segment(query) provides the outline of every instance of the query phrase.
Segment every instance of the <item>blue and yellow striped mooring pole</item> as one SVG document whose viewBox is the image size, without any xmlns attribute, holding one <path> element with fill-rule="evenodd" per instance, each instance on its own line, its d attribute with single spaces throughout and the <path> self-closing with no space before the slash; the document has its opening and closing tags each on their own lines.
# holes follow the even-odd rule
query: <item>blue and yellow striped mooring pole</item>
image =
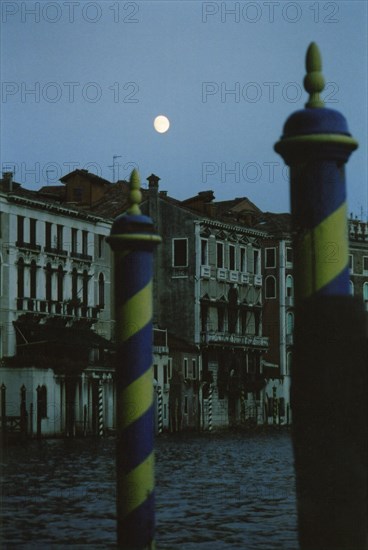
<svg viewBox="0 0 368 550">
<path fill-rule="evenodd" d="M 146 550 L 155 548 L 154 536 L 155 522 L 154 499 L 154 428 L 153 395 L 152 344 L 152 290 L 153 250 L 162 239 L 154 233 L 152 220 L 141 213 L 139 206 L 141 200 L 140 181 L 137 171 L 133 170 L 130 179 L 130 206 L 127 212 L 117 217 L 114 221 L 108 241 L 114 253 L 114 278 L 117 357 L 116 366 L 116 399 L 117 453 L 116 467 L 117 475 L 117 523 L 118 547 L 127 550 Z"/>
<path fill-rule="evenodd" d="M 367 548 L 367 353 L 365 329 L 366 319 L 362 300 L 358 301 L 349 295 L 348 233 L 344 166 L 352 152 L 358 145 L 349 132 L 345 118 L 337 111 L 326 108 L 319 95 L 324 87 L 319 49 L 314 42 L 308 48 L 306 59 L 307 74 L 303 84 L 310 97 L 304 109 L 293 113 L 285 123 L 282 137 L 274 146 L 290 168 L 291 204 L 294 236 L 295 318 L 291 400 L 293 415 L 293 437 L 298 505 L 298 525 L 301 550 L 362 550 Z"/>
</svg>

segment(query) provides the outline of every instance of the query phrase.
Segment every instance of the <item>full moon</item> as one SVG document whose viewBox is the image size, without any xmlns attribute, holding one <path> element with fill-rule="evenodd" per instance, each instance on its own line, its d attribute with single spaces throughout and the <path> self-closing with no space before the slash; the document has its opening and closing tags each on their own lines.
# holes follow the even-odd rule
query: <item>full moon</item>
<svg viewBox="0 0 368 550">
<path fill-rule="evenodd" d="M 168 130 L 170 126 L 170 122 L 168 118 L 167 117 L 163 115 L 159 115 L 154 119 L 154 123 L 153 124 L 156 131 L 160 133 L 164 133 Z"/>
</svg>

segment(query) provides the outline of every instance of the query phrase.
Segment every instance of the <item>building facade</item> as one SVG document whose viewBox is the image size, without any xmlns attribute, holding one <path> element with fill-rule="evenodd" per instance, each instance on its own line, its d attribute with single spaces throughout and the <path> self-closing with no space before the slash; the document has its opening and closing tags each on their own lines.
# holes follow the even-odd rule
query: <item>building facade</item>
<svg viewBox="0 0 368 550">
<path fill-rule="evenodd" d="M 103 219 L 46 196 L 41 192 L 27 191 L 11 180 L 11 174 L 6 174 L 1 183 L 0 198 L 1 205 L 0 232 L 0 385 L 2 385 L 6 416 L 18 417 L 21 405 L 26 410 L 28 432 L 46 435 L 93 433 L 114 428 L 113 398 L 113 372 L 110 359 L 110 341 L 113 329 L 110 312 L 111 291 L 110 252 L 104 241 L 110 230 L 110 224 Z"/>
<path fill-rule="evenodd" d="M 142 206 L 145 213 L 151 216 L 163 241 L 155 255 L 154 298 L 155 323 L 160 327 L 168 327 L 175 337 L 184 340 L 200 351 L 198 366 L 199 385 L 192 384 L 194 393 L 200 388 L 197 408 L 200 412 L 202 428 L 233 426 L 248 422 L 263 423 L 265 418 L 265 381 L 262 368 L 263 357 L 268 347 L 268 338 L 262 334 L 262 275 L 261 240 L 265 235 L 264 231 L 251 229 L 241 222 L 235 223 L 226 220 L 226 216 L 221 213 L 222 203 L 213 203 L 213 192 L 200 193 L 198 197 L 181 202 L 174 200 L 158 189 L 158 178 L 152 174 L 148 179 L 149 188 Z M 183 388 L 179 408 L 187 410 L 183 383 L 186 379 L 185 371 L 190 369 L 184 363 L 172 370 L 178 378 L 170 382 Z M 240 199 L 237 203 L 239 218 L 241 212 Z M 171 411 L 175 418 L 179 415 Z"/>
</svg>

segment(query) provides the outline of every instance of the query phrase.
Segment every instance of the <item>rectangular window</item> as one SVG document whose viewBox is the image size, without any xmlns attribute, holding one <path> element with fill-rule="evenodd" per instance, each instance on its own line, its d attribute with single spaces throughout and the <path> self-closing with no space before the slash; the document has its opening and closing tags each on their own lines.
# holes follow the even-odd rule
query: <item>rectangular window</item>
<svg viewBox="0 0 368 550">
<path fill-rule="evenodd" d="M 216 242 L 217 260 L 217 267 L 219 268 L 223 268 L 224 266 L 224 255 L 223 253 L 224 247 L 223 243 L 218 242 L 217 244 Z"/>
<path fill-rule="evenodd" d="M 75 254 L 76 252 L 77 254 L 78 245 L 77 241 L 78 235 L 78 231 L 76 228 L 72 228 L 71 231 L 71 252 Z"/>
<path fill-rule="evenodd" d="M 256 249 L 253 251 L 254 255 L 254 274 L 256 275 L 260 274 L 260 251 Z"/>
<path fill-rule="evenodd" d="M 187 239 L 173 239 L 173 267 L 187 267 L 188 264 L 187 259 Z"/>
<path fill-rule="evenodd" d="M 186 358 L 184 358 L 184 378 L 187 379 L 188 377 L 188 359 Z"/>
<path fill-rule="evenodd" d="M 188 414 L 188 398 L 186 395 L 184 398 L 184 414 Z"/>
<path fill-rule="evenodd" d="M 218 332 L 224 332 L 224 314 L 225 312 L 224 307 L 221 306 L 217 308 L 218 324 L 217 328 Z"/>
<path fill-rule="evenodd" d="M 164 377 L 163 383 L 166 384 L 168 384 L 168 370 L 167 365 L 164 365 L 163 369 Z"/>
<path fill-rule="evenodd" d="M 17 241 L 20 243 L 24 243 L 24 218 L 25 217 L 17 215 Z"/>
<path fill-rule="evenodd" d="M 286 260 L 287 264 L 291 265 L 293 262 L 293 249 L 289 247 L 286 247 Z"/>
<path fill-rule="evenodd" d="M 197 378 L 196 360 L 197 359 L 192 359 L 192 378 L 195 379 Z"/>
<path fill-rule="evenodd" d="M 52 224 L 49 222 L 45 222 L 45 247 L 48 249 L 52 248 L 51 247 L 51 240 L 52 228 Z"/>
<path fill-rule="evenodd" d="M 98 257 L 101 258 L 103 257 L 104 249 L 104 236 L 102 235 L 98 235 Z"/>
<path fill-rule="evenodd" d="M 208 240 L 204 239 L 201 239 L 201 265 L 208 265 Z"/>
<path fill-rule="evenodd" d="M 240 250 L 240 263 L 239 267 L 241 272 L 244 273 L 246 272 L 246 249 L 243 247 L 241 247 Z"/>
<path fill-rule="evenodd" d="M 154 369 L 154 378 L 157 382 L 158 380 L 158 368 L 157 364 L 155 364 L 153 365 Z"/>
<path fill-rule="evenodd" d="M 163 417 L 166 421 L 167 417 L 167 406 L 168 405 L 164 404 L 163 411 Z"/>
<path fill-rule="evenodd" d="M 35 246 L 36 244 L 36 226 L 37 220 L 32 218 L 30 218 L 30 244 Z"/>
<path fill-rule="evenodd" d="M 168 376 L 170 380 L 172 377 L 172 358 L 168 358 Z"/>
<path fill-rule="evenodd" d="M 82 233 L 82 254 L 86 256 L 88 253 L 88 231 L 83 230 Z"/>
<path fill-rule="evenodd" d="M 368 274 L 368 256 L 363 256 L 363 274 L 366 275 Z"/>
<path fill-rule="evenodd" d="M 265 267 L 268 268 L 272 268 L 276 267 L 276 249 L 274 248 L 266 248 L 265 251 Z"/>
<path fill-rule="evenodd" d="M 354 266 L 353 255 L 350 254 L 349 257 L 349 269 L 350 273 L 353 273 L 354 269 Z"/>
<path fill-rule="evenodd" d="M 233 245 L 229 245 L 229 269 L 231 270 L 235 270 L 235 246 Z"/>
<path fill-rule="evenodd" d="M 61 225 L 57 225 L 57 243 L 56 247 L 59 251 L 63 249 L 63 226 Z"/>
</svg>

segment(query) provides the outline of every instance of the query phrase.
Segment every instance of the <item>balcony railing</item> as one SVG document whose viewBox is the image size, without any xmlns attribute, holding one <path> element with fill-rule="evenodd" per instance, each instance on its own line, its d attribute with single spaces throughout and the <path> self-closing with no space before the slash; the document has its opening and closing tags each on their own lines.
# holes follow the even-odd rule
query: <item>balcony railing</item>
<svg viewBox="0 0 368 550">
<path fill-rule="evenodd" d="M 66 250 L 60 249 L 55 247 L 45 246 L 45 253 L 54 255 L 59 256 L 65 257 L 69 254 L 68 253 Z"/>
<path fill-rule="evenodd" d="M 250 345 L 264 347 L 268 347 L 269 343 L 269 338 L 264 336 L 246 335 L 242 335 L 224 332 L 211 331 L 201 332 L 201 341 L 208 344 L 213 343 L 224 343 L 240 345 Z"/>
<path fill-rule="evenodd" d="M 248 274 L 242 273 L 241 272 L 239 282 L 242 284 L 249 284 L 250 282 L 250 276 Z"/>
<path fill-rule="evenodd" d="M 228 273 L 229 282 L 231 282 L 238 283 L 239 279 L 239 272 L 234 270 L 230 270 Z"/>
<path fill-rule="evenodd" d="M 259 287 L 262 286 L 262 275 L 254 275 L 254 285 Z"/>
<path fill-rule="evenodd" d="M 289 345 L 293 345 L 294 341 L 293 343 L 293 334 L 287 334 L 286 337 L 286 344 Z"/>
<path fill-rule="evenodd" d="M 92 306 L 85 306 L 80 304 L 76 306 L 67 301 L 63 302 L 50 300 L 42 300 L 30 298 L 17 298 L 17 310 L 22 311 L 52 315 L 70 316 L 74 317 L 83 318 L 96 319 L 98 316 L 99 308 Z"/>
<path fill-rule="evenodd" d="M 75 259 L 84 261 L 88 262 L 92 262 L 92 256 L 87 254 L 75 252 L 76 251 L 71 251 L 70 255 L 72 259 Z"/>
<path fill-rule="evenodd" d="M 211 275 L 211 267 L 206 265 L 201 265 L 200 272 L 200 276 L 203 278 L 209 279 Z"/>
<path fill-rule="evenodd" d="M 37 243 L 26 243 L 22 241 L 16 241 L 16 246 L 19 248 L 27 250 L 38 253 L 41 251 L 41 246 L 36 244 Z"/>
<path fill-rule="evenodd" d="M 227 269 L 223 268 L 218 268 L 217 271 L 217 280 L 224 281 L 228 280 L 227 279 Z"/>
</svg>

